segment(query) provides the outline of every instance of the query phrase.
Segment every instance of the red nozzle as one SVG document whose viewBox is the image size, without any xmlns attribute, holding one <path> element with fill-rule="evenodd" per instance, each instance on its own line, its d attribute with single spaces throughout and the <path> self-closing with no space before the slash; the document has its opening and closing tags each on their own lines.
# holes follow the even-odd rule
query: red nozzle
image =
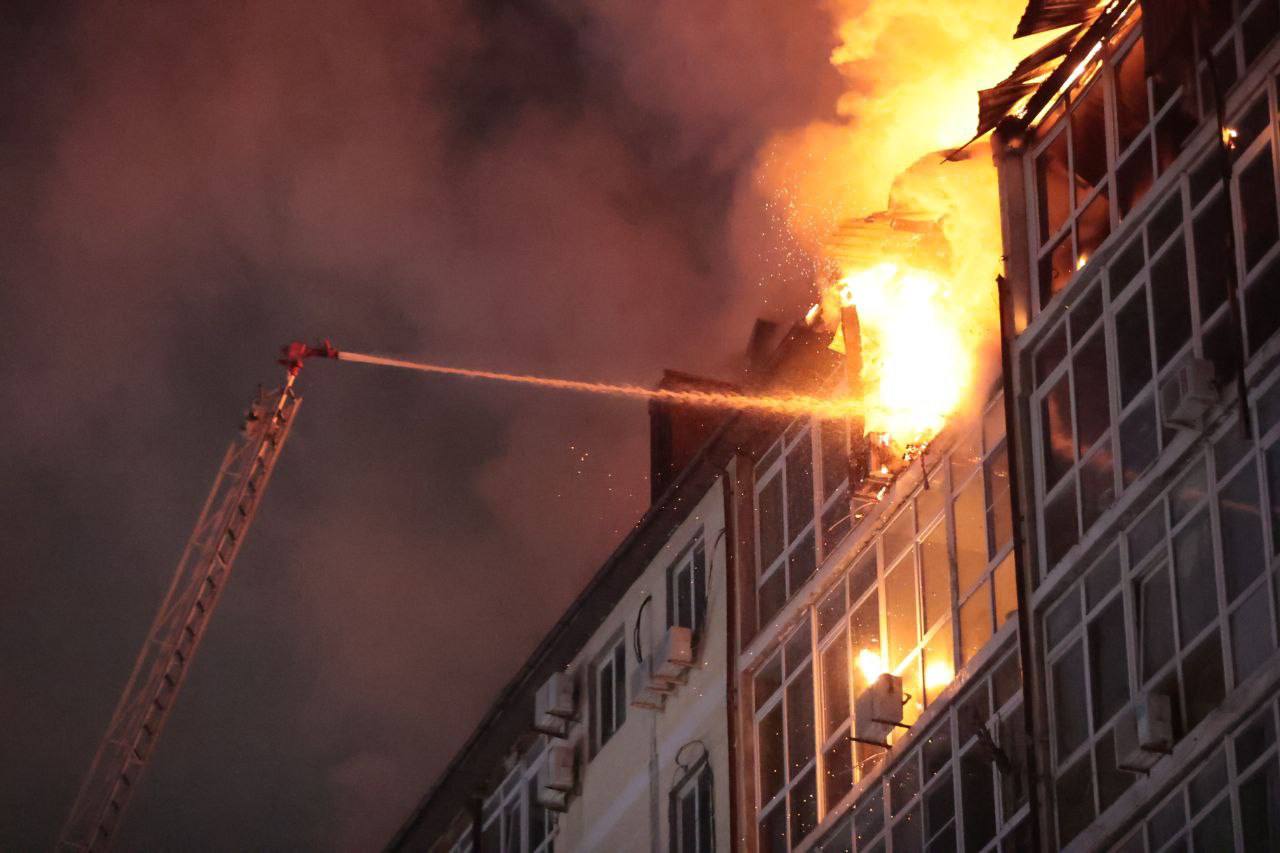
<svg viewBox="0 0 1280 853">
<path fill-rule="evenodd" d="M 282 357 L 277 362 L 286 367 L 290 375 L 295 376 L 299 373 L 303 365 L 303 360 L 311 357 L 338 358 L 338 351 L 331 343 L 326 337 L 319 345 L 313 347 L 303 342 L 294 340 L 281 348 Z"/>
</svg>

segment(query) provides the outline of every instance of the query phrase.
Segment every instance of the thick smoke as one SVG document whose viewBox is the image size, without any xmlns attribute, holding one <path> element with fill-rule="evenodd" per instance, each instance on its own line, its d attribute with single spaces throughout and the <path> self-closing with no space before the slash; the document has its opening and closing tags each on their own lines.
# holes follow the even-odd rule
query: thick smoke
<svg viewBox="0 0 1280 853">
<path fill-rule="evenodd" d="M 765 140 L 831 114 L 842 83 L 828 61 L 836 28 L 820 5 L 774 0 L 741 8 L 713 0 L 656 3 L 488 0 L 369 4 L 331 0 L 310 3 L 14 4 L 0 18 L 0 323 L 1 483 L 6 579 L 0 630 L 3 721 L 0 847 L 47 847 L 68 807 L 240 411 L 257 381 L 274 381 L 273 350 L 291 337 L 328 335 L 341 345 L 470 366 L 647 382 L 665 365 L 728 376 L 753 314 L 803 302 L 805 268 L 751 176 Z M 363 849 L 382 843 L 477 721 L 488 701 L 644 507 L 645 414 L 639 405 L 404 376 L 349 365 L 315 364 L 301 378 L 306 402 L 262 515 L 130 818 L 124 849 Z"/>
</svg>

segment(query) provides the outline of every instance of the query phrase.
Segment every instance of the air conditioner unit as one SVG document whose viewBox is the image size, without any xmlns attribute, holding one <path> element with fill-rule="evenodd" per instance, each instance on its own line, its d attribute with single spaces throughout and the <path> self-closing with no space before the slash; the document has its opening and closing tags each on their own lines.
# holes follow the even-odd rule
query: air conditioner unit
<svg viewBox="0 0 1280 853">
<path fill-rule="evenodd" d="M 1148 772 L 1165 755 L 1170 754 L 1173 744 L 1171 697 L 1160 693 L 1148 693 L 1140 696 L 1119 715 L 1114 731 L 1115 756 L 1117 768 L 1135 772 Z"/>
<path fill-rule="evenodd" d="M 855 706 L 855 733 L 858 738 L 876 742 L 884 742 L 892 731 L 901 723 L 904 704 L 902 678 L 888 673 L 883 673 L 858 696 Z"/>
<path fill-rule="evenodd" d="M 693 653 L 692 632 L 690 628 L 679 626 L 670 626 L 652 654 L 651 664 L 653 677 L 671 682 L 683 681 L 694 662 Z"/>
<path fill-rule="evenodd" d="M 576 697 L 575 680 L 572 672 L 566 670 L 553 673 L 538 691 L 535 697 L 535 709 L 534 726 L 535 730 L 556 737 L 566 737 L 570 722 L 576 719 Z"/>
<path fill-rule="evenodd" d="M 629 684 L 630 707 L 660 711 L 664 708 L 666 696 L 674 690 L 674 685 L 668 681 L 652 677 L 646 666 L 642 665 L 635 668 L 631 674 Z"/>
<path fill-rule="evenodd" d="M 539 771 L 539 787 L 568 794 L 574 789 L 576 776 L 576 763 L 574 747 L 566 745 L 556 745 L 548 748 L 546 761 Z"/>
<path fill-rule="evenodd" d="M 1161 408 L 1165 425 L 1174 428 L 1190 430 L 1200 430 L 1205 416 L 1219 398 L 1214 380 L 1214 366 L 1205 359 L 1191 358 L 1182 364 L 1161 388 Z"/>
</svg>

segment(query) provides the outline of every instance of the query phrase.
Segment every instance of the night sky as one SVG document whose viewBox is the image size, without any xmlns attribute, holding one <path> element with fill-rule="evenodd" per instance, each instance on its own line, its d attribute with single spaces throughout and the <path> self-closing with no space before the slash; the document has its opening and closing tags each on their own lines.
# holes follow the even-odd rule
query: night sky
<svg viewBox="0 0 1280 853">
<path fill-rule="evenodd" d="M 732 379 L 753 317 L 793 318 L 807 284 L 751 178 L 769 136 L 828 115 L 840 85 L 828 62 L 833 30 L 820 2 L 692 0 L 479 0 L 220 2 L 6 3 L 0 14 L 0 795 L 0 849 L 48 849 L 62 823 L 241 413 L 258 384 L 279 381 L 275 350 L 290 338 L 329 336 L 340 346 L 469 366 L 651 384 L 666 366 Z M 646 506 L 647 410 L 637 402 L 571 396 L 333 363 L 313 363 L 299 380 L 305 403 L 267 499 L 131 813 L 120 849 L 371 849 L 386 841 L 540 638 Z"/>
</svg>

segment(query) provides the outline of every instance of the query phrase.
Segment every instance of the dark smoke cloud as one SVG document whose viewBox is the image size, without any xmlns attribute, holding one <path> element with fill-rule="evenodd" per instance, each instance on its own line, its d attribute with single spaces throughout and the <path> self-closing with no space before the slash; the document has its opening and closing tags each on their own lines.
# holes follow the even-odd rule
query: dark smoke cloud
<svg viewBox="0 0 1280 853">
<path fill-rule="evenodd" d="M 651 382 L 665 365 L 730 376 L 750 318 L 764 306 L 788 306 L 803 295 L 783 241 L 751 187 L 752 162 L 768 135 L 821 116 L 838 86 L 827 63 L 831 26 L 816 4 L 490 0 L 368 4 L 330 0 L 310 3 L 9 4 L 0 15 L 0 535 L 5 581 L 0 586 L 0 848 L 45 848 L 58 830 L 240 411 L 256 383 L 277 377 L 269 356 L 289 337 L 329 335 L 352 349 L 408 353 L 460 365 Z M 123 849 L 366 849 L 384 842 L 526 654 L 645 506 L 645 411 L 635 403 L 566 397 L 320 363 L 303 373 L 304 408 L 269 498 L 129 821 Z"/>
</svg>

